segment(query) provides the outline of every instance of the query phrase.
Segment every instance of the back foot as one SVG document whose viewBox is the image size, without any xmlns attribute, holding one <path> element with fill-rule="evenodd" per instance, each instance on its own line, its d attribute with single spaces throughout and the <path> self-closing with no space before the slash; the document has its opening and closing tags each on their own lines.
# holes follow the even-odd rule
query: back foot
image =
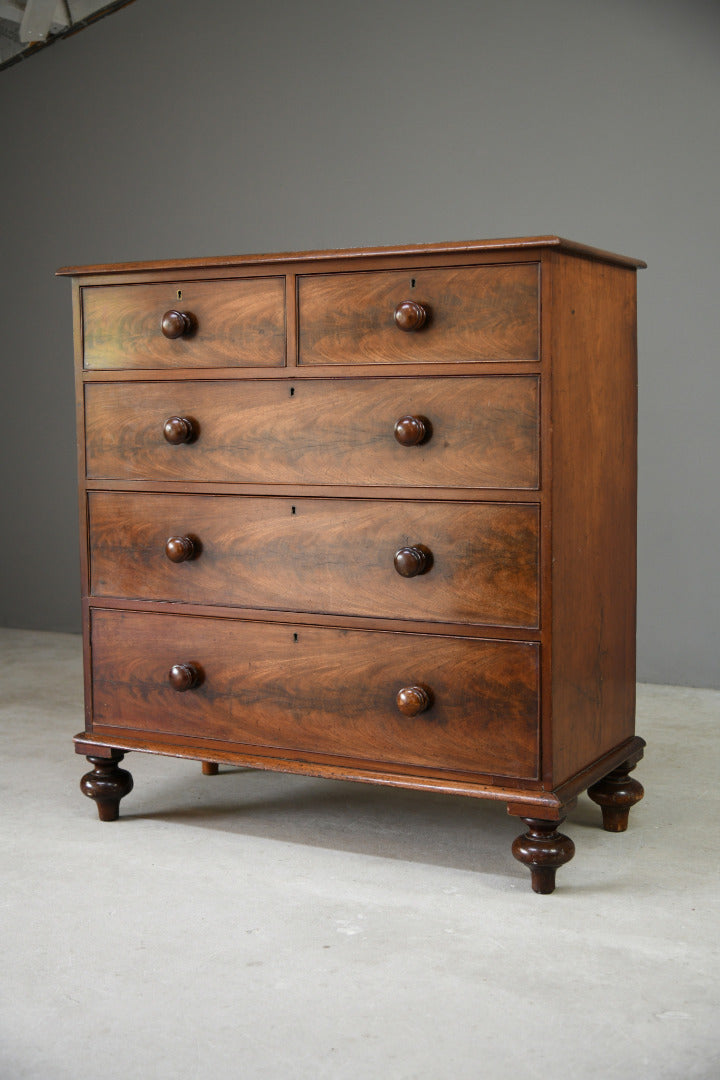
<svg viewBox="0 0 720 1080">
<path fill-rule="evenodd" d="M 624 763 L 588 789 L 588 796 L 601 807 L 604 830 L 612 832 L 622 832 L 627 829 L 630 809 L 643 798 L 644 790 L 640 782 L 628 775 L 634 766 Z"/>
</svg>

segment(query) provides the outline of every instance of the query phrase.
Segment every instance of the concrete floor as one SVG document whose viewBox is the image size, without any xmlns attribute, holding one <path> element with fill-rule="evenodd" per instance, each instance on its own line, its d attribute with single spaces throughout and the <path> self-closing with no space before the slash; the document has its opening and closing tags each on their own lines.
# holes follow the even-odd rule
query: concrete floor
<svg viewBox="0 0 720 1080">
<path fill-rule="evenodd" d="M 531 893 L 528 873 L 509 853 L 518 826 L 500 804 L 236 769 L 203 778 L 198 764 L 135 754 L 125 759 L 136 781 L 118 823 L 100 824 L 94 807 L 77 789 L 85 761 L 75 756 L 70 739 L 82 726 L 80 641 L 71 635 L 0 630 L 2 763 L 2 865 L 0 1065 L 1 1080 L 63 1080 L 87 1074 L 109 1080 L 198 1080 L 241 1077 L 256 1080 L 510 1080 L 631 1077 L 635 1080 L 715 1080 L 720 1076 L 718 928 L 718 738 L 720 692 L 656 686 L 639 687 L 638 729 L 650 746 L 636 774 L 648 791 L 624 836 L 601 831 L 598 810 L 584 795 L 564 827 L 577 843 L 576 858 L 558 873 L 558 890 L 547 898 Z"/>
</svg>

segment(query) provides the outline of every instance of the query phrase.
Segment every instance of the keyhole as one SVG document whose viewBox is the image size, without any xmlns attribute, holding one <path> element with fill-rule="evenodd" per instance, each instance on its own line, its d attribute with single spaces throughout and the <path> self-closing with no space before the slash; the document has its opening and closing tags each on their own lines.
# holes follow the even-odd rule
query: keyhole
<svg viewBox="0 0 720 1080">
<path fill-rule="evenodd" d="M 294 633 L 293 636 L 293 640 L 296 644 L 298 641 L 298 633 Z"/>
<path fill-rule="evenodd" d="M 294 387 L 290 387 L 290 396 L 293 397 L 295 393 L 295 389 Z"/>
<path fill-rule="evenodd" d="M 291 512 L 294 516 L 296 513 L 296 508 L 297 507 L 293 506 L 291 508 Z"/>
<path fill-rule="evenodd" d="M 182 290 L 177 290 L 177 298 L 178 300 L 182 300 Z"/>
<path fill-rule="evenodd" d="M 411 280 L 411 288 L 415 288 L 416 284 L 416 279 L 414 278 L 412 279 Z"/>
</svg>

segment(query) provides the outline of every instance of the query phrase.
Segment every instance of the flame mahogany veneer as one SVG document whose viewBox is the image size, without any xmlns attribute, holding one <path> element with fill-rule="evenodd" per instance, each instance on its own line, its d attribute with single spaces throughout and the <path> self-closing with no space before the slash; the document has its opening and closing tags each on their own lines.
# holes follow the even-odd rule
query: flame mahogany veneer
<svg viewBox="0 0 720 1080">
<path fill-rule="evenodd" d="M 469 795 L 503 802 L 528 826 L 511 850 L 531 872 L 534 891 L 552 892 L 556 869 L 572 857 L 575 845 L 558 828 L 584 790 L 601 806 L 606 831 L 623 831 L 643 788 L 629 775 L 645 745 L 635 734 L 636 272 L 641 262 L 549 236 L 516 240 L 64 268 L 74 287 L 87 722 L 74 745 L 94 766 L 80 784 L 104 820 L 114 820 L 133 779 L 118 763 L 132 750 L 198 759 L 209 777 L 229 764 Z"/>
</svg>

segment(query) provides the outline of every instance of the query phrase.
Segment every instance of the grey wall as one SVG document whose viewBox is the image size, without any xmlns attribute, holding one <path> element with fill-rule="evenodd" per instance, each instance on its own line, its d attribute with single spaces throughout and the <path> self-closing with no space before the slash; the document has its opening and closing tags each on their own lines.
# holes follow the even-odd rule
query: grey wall
<svg viewBox="0 0 720 1080">
<path fill-rule="evenodd" d="M 394 0 L 214 1 L 138 0 L 132 6 L 0 74 L 2 237 L 0 255 L 2 402 L 2 625 L 72 630 L 79 627 L 71 330 L 69 286 L 52 275 L 59 264 L 322 247 L 556 233 L 649 261 L 639 278 L 640 442 L 639 677 L 646 680 L 718 687 L 718 613 L 720 609 L 718 470 L 719 453 L 717 320 L 720 178 L 720 6 L 713 0 Z"/>
</svg>

